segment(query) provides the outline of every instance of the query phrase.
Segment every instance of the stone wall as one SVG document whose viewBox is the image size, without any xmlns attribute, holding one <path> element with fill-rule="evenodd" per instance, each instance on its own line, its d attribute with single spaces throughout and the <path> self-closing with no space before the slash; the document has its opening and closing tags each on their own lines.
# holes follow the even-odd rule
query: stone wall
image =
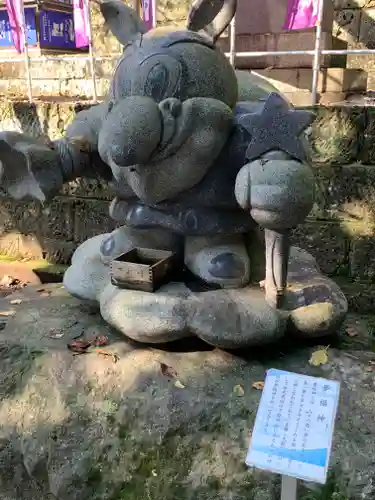
<svg viewBox="0 0 375 500">
<path fill-rule="evenodd" d="M 310 251 L 317 257 L 322 268 L 325 272 L 343 282 L 342 286 L 347 289 L 353 309 L 373 312 L 375 305 L 375 254 L 373 249 L 375 242 L 375 108 L 316 108 L 317 117 L 308 135 L 312 146 L 317 189 L 316 203 L 307 223 L 295 232 L 294 241 Z M 17 203 L 2 195 L 0 205 L 0 253 L 16 256 L 39 258 L 44 257 L 54 262 L 66 263 L 79 243 L 92 236 L 111 230 L 115 226 L 107 214 L 111 195 L 105 183 L 80 180 L 66 185 L 60 196 L 42 207 L 33 203 Z M 60 136 L 74 115 L 77 107 L 69 104 L 43 103 L 34 106 L 24 103 L 2 103 L 0 107 L 0 123 L 2 129 L 18 130 L 38 135 Z"/>
<path fill-rule="evenodd" d="M 67 62 L 47 61 L 40 62 L 34 61 L 31 65 L 31 70 L 33 81 L 33 92 L 35 97 L 44 96 L 68 96 L 76 99 L 92 94 L 92 86 L 90 78 L 90 68 L 88 62 L 76 60 Z M 335 19 L 333 30 L 336 42 L 335 48 L 346 48 L 336 45 L 343 42 L 347 43 L 349 48 L 375 48 L 375 0 L 333 0 L 335 9 Z M 113 56 L 112 60 L 97 60 L 95 65 L 98 91 L 99 96 L 104 96 L 107 90 L 110 78 L 121 50 L 118 42 L 103 25 L 103 20 L 96 4 L 92 1 L 93 42 L 97 56 Z M 27 96 L 27 84 L 24 66 L 23 62 L 0 63 L 0 94 L 17 97 Z M 157 19 L 160 26 L 171 27 L 180 27 L 184 25 L 191 0 L 158 0 Z M 347 67 L 353 69 L 361 69 L 367 71 L 369 75 L 367 86 L 367 90 L 375 90 L 375 56 L 347 56 Z M 271 78 L 293 87 L 293 94 L 301 85 L 292 85 L 289 81 L 295 79 L 295 73 L 291 72 L 286 76 L 280 74 Z M 297 44 L 299 48 L 307 47 L 311 48 L 311 33 L 301 33 Z M 302 65 L 297 60 L 299 56 L 285 56 L 286 67 L 292 66 L 297 67 Z M 257 37 L 257 46 L 246 46 L 245 50 L 266 50 L 266 47 L 259 46 L 259 37 Z M 346 90 L 363 91 L 363 84 L 359 88 L 355 87 L 348 89 L 340 88 L 344 99 Z M 273 57 L 265 67 L 275 66 Z M 264 58 L 259 61 L 260 67 L 264 68 L 265 62 Z M 239 59 L 238 64 L 247 62 L 243 59 Z M 274 42 L 269 49 L 275 50 Z M 224 48 L 226 41 L 225 37 L 222 41 Z M 305 84 L 301 89 L 308 90 Z M 311 76 L 308 80 L 310 86 Z M 280 66 L 280 61 L 275 65 Z M 308 41 L 303 41 L 307 37 Z"/>
<path fill-rule="evenodd" d="M 361 49 L 366 48 L 371 49 L 375 49 L 375 0 L 333 0 L 335 9 L 335 19 L 333 29 L 333 35 L 339 39 L 348 43 L 348 48 L 357 49 Z M 368 90 L 375 90 L 375 56 L 362 56 L 350 55 L 347 59 L 347 68 L 361 68 L 368 72 Z"/>
</svg>

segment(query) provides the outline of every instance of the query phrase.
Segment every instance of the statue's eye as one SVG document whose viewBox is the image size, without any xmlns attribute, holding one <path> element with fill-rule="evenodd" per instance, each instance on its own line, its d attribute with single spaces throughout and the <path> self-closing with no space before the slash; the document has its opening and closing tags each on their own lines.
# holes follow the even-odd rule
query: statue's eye
<svg viewBox="0 0 375 500">
<path fill-rule="evenodd" d="M 142 61 L 138 69 L 136 78 L 133 80 L 131 93 L 134 95 L 143 95 L 151 97 L 157 102 L 159 102 L 166 98 L 171 97 L 181 98 L 181 88 L 182 70 L 181 63 L 176 59 L 164 54 L 155 54 Z"/>
</svg>

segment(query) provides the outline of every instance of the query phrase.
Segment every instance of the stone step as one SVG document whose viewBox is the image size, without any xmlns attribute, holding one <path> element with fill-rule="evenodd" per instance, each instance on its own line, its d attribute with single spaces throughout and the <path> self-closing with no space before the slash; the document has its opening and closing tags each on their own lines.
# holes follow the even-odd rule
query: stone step
<svg viewBox="0 0 375 500">
<path fill-rule="evenodd" d="M 364 70 L 358 69 L 328 68 L 322 68 L 319 73 L 318 82 L 318 93 L 333 92 L 345 93 L 350 92 L 362 92 L 367 90 L 367 74 Z M 308 68 L 298 68 L 294 69 L 290 68 L 274 68 L 252 71 L 256 74 L 264 78 L 281 92 L 287 94 L 299 92 L 306 92 L 308 93 L 312 91 L 312 82 L 313 70 Z"/>
<path fill-rule="evenodd" d="M 314 50 L 315 42 L 315 32 L 310 30 L 301 32 L 269 34 L 247 35 L 240 35 L 236 36 L 236 52 L 253 52 L 303 50 Z M 236 57 L 236 67 L 239 69 L 254 69 L 274 67 L 277 68 L 311 68 L 313 61 L 313 55 L 287 55 L 275 56 L 269 55 L 262 57 Z M 343 50 L 347 49 L 347 43 L 332 36 L 332 33 L 327 32 L 323 32 L 322 35 L 321 47 L 326 50 L 334 49 L 337 50 Z M 346 68 L 346 55 L 323 55 L 320 62 L 322 67 L 337 67 Z M 229 52 L 229 37 L 224 37 L 219 40 L 217 45 L 225 52 Z"/>
<path fill-rule="evenodd" d="M 83 78 L 51 78 L 49 79 L 32 79 L 32 85 L 33 97 L 37 98 L 49 96 L 59 96 L 79 98 L 85 98 L 92 96 L 92 83 L 91 79 Z M 26 79 L 0 79 L 0 94 L 9 98 L 16 98 L 21 99 L 27 97 L 28 93 L 28 87 Z M 98 95 L 102 96 L 106 95 L 110 82 L 110 78 L 97 78 L 96 81 Z"/>
<path fill-rule="evenodd" d="M 289 98 L 294 105 L 309 105 L 311 101 L 312 70 L 307 68 L 293 69 L 276 69 L 258 70 L 254 72 L 268 81 Z M 331 103 L 344 101 L 347 93 L 366 91 L 367 83 L 367 74 L 364 70 L 356 69 L 329 68 L 320 70 L 318 82 L 318 92 L 326 96 Z M 92 83 L 90 78 L 59 77 L 53 78 L 39 78 L 32 79 L 33 91 L 33 96 L 37 98 L 49 96 L 82 97 L 92 96 Z M 23 78 L 0 78 L 0 94 L 10 97 L 23 98 L 27 96 L 27 81 Z M 110 82 L 109 77 L 96 77 L 98 96 L 106 95 Z"/>
<path fill-rule="evenodd" d="M 89 61 L 82 60 L 77 58 L 72 60 L 52 60 L 48 59 L 43 61 L 39 60 L 34 61 L 31 59 L 30 69 L 31 77 L 35 79 L 64 78 L 90 78 L 91 74 Z M 0 62 L 0 79 L 27 78 L 25 65 L 23 61 L 12 62 L 10 57 L 9 62 Z M 99 60 L 95 62 L 96 71 L 97 77 L 109 77 L 112 75 L 117 63 L 118 58 L 114 55 L 112 60 Z"/>
</svg>

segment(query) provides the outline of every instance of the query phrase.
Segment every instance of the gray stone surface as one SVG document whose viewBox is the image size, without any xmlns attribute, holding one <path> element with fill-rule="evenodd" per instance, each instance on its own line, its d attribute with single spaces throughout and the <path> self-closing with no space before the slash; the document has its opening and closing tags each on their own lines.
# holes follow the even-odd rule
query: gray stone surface
<svg viewBox="0 0 375 500">
<path fill-rule="evenodd" d="M 171 283 L 162 287 L 154 293 L 150 293 L 121 289 L 109 284 L 104 288 L 100 296 L 100 309 L 102 317 L 112 326 L 129 338 L 144 343 L 164 343 L 190 336 L 187 320 L 187 300 L 191 293 L 187 287 L 181 283 Z"/>
<path fill-rule="evenodd" d="M 257 113 L 249 113 L 241 118 L 240 123 L 251 135 L 252 138 L 247 149 L 246 156 L 249 161 L 253 160 L 274 149 L 279 149 L 288 153 L 291 157 L 302 161 L 306 161 L 306 149 L 300 137 L 302 133 L 314 120 L 314 116 L 311 112 L 302 110 L 295 110 L 277 93 L 271 93 L 265 102 L 263 109 Z"/>
<path fill-rule="evenodd" d="M 317 337 L 331 333 L 337 332 L 348 311 L 348 303 L 344 294 L 335 282 L 322 274 L 315 259 L 306 252 L 298 248 L 292 246 L 289 268 L 289 284 L 286 291 L 283 307 L 290 311 L 290 328 L 302 337 Z"/>
<path fill-rule="evenodd" d="M 211 242 L 209 256 L 199 240 L 191 241 L 185 250 L 188 257 L 186 263 L 190 270 L 208 282 L 207 274 L 211 268 L 206 268 L 205 263 L 228 253 L 229 248 L 240 258 L 247 270 L 243 276 L 234 278 L 212 277 L 218 283 L 237 290 L 216 290 L 199 293 L 190 293 L 182 283 L 166 285 L 154 293 L 118 289 L 110 284 L 110 272 L 108 263 L 99 252 L 104 239 L 94 238 L 83 245 L 83 250 L 78 249 L 73 257 L 73 263 L 64 276 L 64 286 L 73 295 L 94 304 L 99 303 L 102 316 L 111 325 L 126 336 L 138 341 L 148 343 L 168 342 L 194 334 L 215 346 L 237 348 L 269 343 L 281 337 L 287 328 L 303 337 L 318 337 L 335 333 L 340 327 L 346 315 L 348 306 L 344 295 L 336 283 L 322 275 L 314 258 L 306 252 L 292 247 L 286 295 L 280 311 L 271 308 L 266 302 L 264 292 L 257 287 L 239 288 L 248 282 L 249 262 L 243 260 L 242 245 L 233 246 Z M 202 250 L 204 255 L 199 259 Z"/>
<path fill-rule="evenodd" d="M 226 288 L 237 288 L 248 284 L 250 277 L 250 263 L 245 244 L 244 238 L 240 236 L 215 235 L 210 237 L 187 237 L 185 241 L 184 255 L 187 268 L 196 276 L 207 282 L 216 284 Z"/>
<path fill-rule="evenodd" d="M 269 306 L 265 300 L 263 291 L 252 288 L 246 288 L 235 290 L 221 290 L 210 292 L 205 292 L 195 297 L 188 306 L 191 313 L 188 324 L 192 332 L 208 343 L 218 347 L 238 349 L 251 346 L 255 346 L 270 343 L 281 338 L 285 332 L 288 315 Z"/>
<path fill-rule="evenodd" d="M 0 497 L 5 500 L 118 500 L 126 498 L 141 500 L 167 500 L 199 498 L 215 500 L 233 497 L 237 500 L 265 500 L 280 498 L 280 481 L 276 475 L 246 468 L 244 462 L 261 394 L 251 384 L 264 380 L 266 369 L 277 368 L 337 380 L 342 384 L 329 473 L 329 488 L 336 493 L 328 499 L 373 500 L 375 493 L 375 450 L 373 444 L 375 428 L 374 372 L 369 370 L 369 362 L 375 359 L 372 352 L 328 350 L 328 364 L 314 368 L 307 363 L 314 349 L 306 348 L 289 350 L 285 347 L 283 354 L 263 355 L 262 361 L 245 360 L 216 349 L 208 352 L 175 353 L 135 347 L 128 341 L 120 340 L 99 317 L 83 308 L 81 302 L 65 295 L 59 287 L 50 287 L 51 297 L 42 297 L 36 292 L 24 298 L 21 304 L 12 307 L 15 313 L 0 335 Z M 118 356 L 117 364 L 111 358 L 94 352 L 76 357 L 65 345 L 82 332 L 90 340 L 96 335 L 109 335 L 109 344 L 105 350 Z M 306 500 L 309 493 L 323 499 L 328 488 L 308 485 L 300 482 L 300 500 Z M 163 375 L 162 363 L 168 367 L 173 376 Z M 237 385 L 243 387 L 244 395 L 240 395 Z"/>
<path fill-rule="evenodd" d="M 313 206 L 314 200 L 314 179 L 312 169 L 308 166 L 292 159 L 269 158 L 265 157 L 250 162 L 244 165 L 237 175 L 235 186 L 235 193 L 238 204 L 245 210 L 249 211 L 254 220 L 263 227 L 273 229 L 291 229 L 304 222 Z M 273 154 L 278 154 L 277 150 Z"/>
</svg>

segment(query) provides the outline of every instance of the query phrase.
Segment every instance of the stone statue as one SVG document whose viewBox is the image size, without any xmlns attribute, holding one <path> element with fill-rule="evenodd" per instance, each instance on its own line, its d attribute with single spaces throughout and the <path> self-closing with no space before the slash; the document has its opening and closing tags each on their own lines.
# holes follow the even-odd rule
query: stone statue
<svg viewBox="0 0 375 500">
<path fill-rule="evenodd" d="M 108 181 L 115 195 L 110 207 L 110 215 L 120 226 L 111 233 L 91 238 L 77 249 L 64 279 L 65 287 L 75 296 L 98 303 L 105 320 L 126 335 L 142 342 L 165 342 L 195 334 L 214 345 L 235 348 L 267 342 L 282 337 L 286 330 L 307 336 L 322 336 L 337 330 L 347 311 L 346 299 L 335 283 L 321 275 L 314 259 L 300 249 L 290 248 L 290 232 L 306 219 L 314 203 L 314 178 L 309 163 L 309 151 L 304 132 L 314 118 L 310 112 L 293 108 L 275 89 L 249 82 L 246 89 L 239 84 L 236 73 L 223 53 L 214 44 L 236 13 L 236 0 L 197 0 L 190 12 L 186 29 L 165 34 L 155 29 L 149 32 L 133 10 L 119 0 L 103 0 L 99 6 L 107 24 L 124 48 L 114 74 L 108 98 L 102 103 L 78 113 L 62 139 L 46 142 L 14 132 L 0 133 L 1 184 L 14 199 L 31 198 L 44 202 L 54 196 L 65 183 L 80 177 L 99 177 Z M 170 283 L 154 293 L 118 289 L 110 283 L 109 261 L 134 247 L 171 250 L 183 256 L 186 267 L 198 282 L 206 286 L 205 291 L 193 291 L 183 283 Z M 264 290 L 250 285 L 254 260 L 263 251 L 265 256 Z M 252 254 L 251 247 L 257 237 L 257 227 L 264 229 L 264 246 Z M 240 100 L 243 93 L 254 98 Z"/>
</svg>

